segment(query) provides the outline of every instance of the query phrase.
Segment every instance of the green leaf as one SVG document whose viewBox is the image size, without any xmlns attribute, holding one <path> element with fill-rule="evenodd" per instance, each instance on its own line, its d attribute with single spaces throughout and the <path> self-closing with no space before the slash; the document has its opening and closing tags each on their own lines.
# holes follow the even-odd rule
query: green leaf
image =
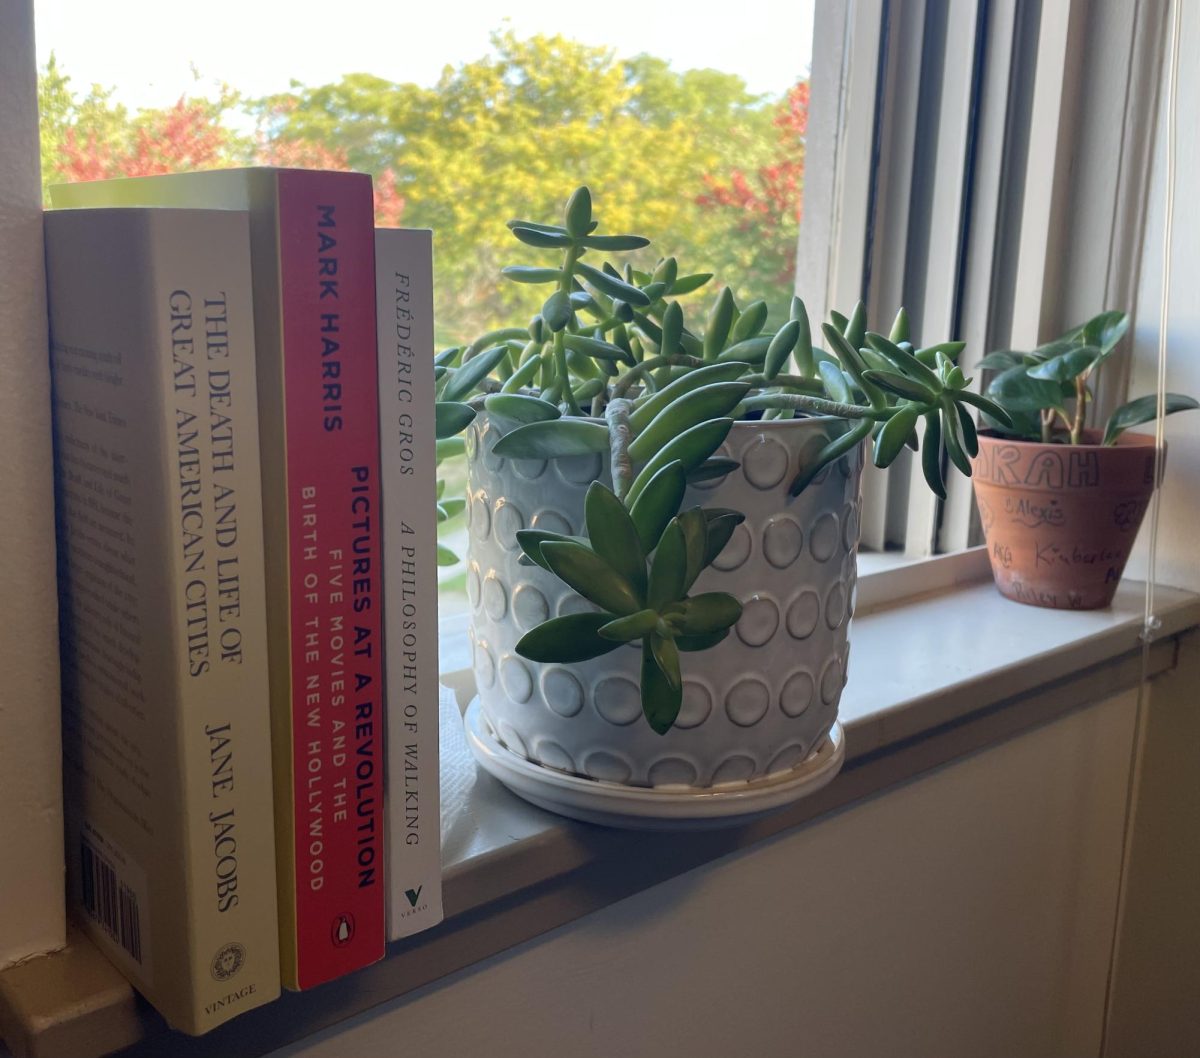
<svg viewBox="0 0 1200 1058">
<path fill-rule="evenodd" d="M 661 355 L 670 356 L 678 352 L 680 339 L 683 329 L 683 315 L 682 310 L 678 302 L 671 302 L 667 307 L 663 315 L 659 351 Z"/>
<path fill-rule="evenodd" d="M 555 405 L 532 396 L 521 394 L 502 393 L 487 395 L 483 405 L 490 415 L 521 424 L 555 420 L 561 417 L 561 413 Z"/>
<path fill-rule="evenodd" d="M 1029 378 L 1063 383 L 1070 382 L 1091 368 L 1101 355 L 1101 350 L 1094 346 L 1077 346 L 1068 351 L 1052 357 L 1026 370 Z"/>
<path fill-rule="evenodd" d="M 585 495 L 585 519 L 590 546 L 596 554 L 630 583 L 639 599 L 644 595 L 646 587 L 646 569 L 645 556 L 635 524 L 626 508 L 611 490 L 599 481 L 593 481 Z"/>
<path fill-rule="evenodd" d="M 684 601 L 680 616 L 675 622 L 684 635 L 706 635 L 730 628 L 739 620 L 742 612 L 742 605 L 735 597 L 723 592 L 708 592 L 693 596 Z"/>
<path fill-rule="evenodd" d="M 567 234 L 566 228 L 560 225 L 547 224 L 525 220 L 519 220 L 516 219 L 505 222 L 510 231 L 518 227 L 521 227 L 544 233 L 559 234 Z"/>
<path fill-rule="evenodd" d="M 1032 378 L 1028 374 L 1029 368 L 1023 364 L 1004 371 L 993 379 L 988 388 L 988 396 L 1007 411 L 1036 411 L 1061 406 L 1064 397 L 1061 383 Z"/>
<path fill-rule="evenodd" d="M 892 341 L 872 332 L 866 335 L 867 345 L 888 361 L 893 369 L 924 385 L 936 395 L 942 388 L 940 380 L 935 372 L 916 358 L 913 354 Z"/>
<path fill-rule="evenodd" d="M 706 545 L 703 563 L 705 567 L 709 566 L 726 546 L 737 526 L 745 520 L 745 515 L 740 512 L 726 509 L 710 509 L 704 511 L 707 522 Z"/>
<path fill-rule="evenodd" d="M 679 277 L 672 283 L 669 293 L 675 296 L 682 296 L 695 291 L 709 282 L 713 278 L 712 273 L 698 273 Z"/>
<path fill-rule="evenodd" d="M 592 229 L 592 202 L 590 190 L 587 186 L 580 186 L 571 194 L 566 205 L 564 213 L 565 227 L 570 235 L 577 238 L 587 235 Z"/>
<path fill-rule="evenodd" d="M 502 268 L 501 274 L 514 282 L 526 284 L 558 283 L 563 276 L 559 269 L 517 265 Z"/>
<path fill-rule="evenodd" d="M 765 301 L 757 300 L 746 306 L 731 329 L 730 339 L 734 344 L 757 336 L 766 322 L 769 310 Z"/>
<path fill-rule="evenodd" d="M 631 506 L 659 469 L 676 460 L 682 462 L 685 472 L 692 470 L 710 457 L 725 440 L 733 424 L 732 418 L 717 418 L 700 423 L 680 433 L 655 453 L 637 475 L 624 499 Z"/>
<path fill-rule="evenodd" d="M 858 421 L 842 435 L 832 440 L 818 452 L 812 462 L 800 471 L 789 487 L 789 495 L 797 495 L 815 478 L 822 468 L 853 449 L 871 433 L 874 423 L 867 418 Z"/>
<path fill-rule="evenodd" d="M 518 530 L 516 534 L 518 543 L 526 557 L 549 572 L 553 572 L 541 552 L 541 544 L 551 541 L 568 542 L 576 543 L 586 546 L 588 542 L 582 537 L 566 535 L 544 530 Z"/>
<path fill-rule="evenodd" d="M 463 351 L 463 347 L 454 347 L 443 350 L 435 356 L 435 365 L 440 366 L 455 366 Z"/>
<path fill-rule="evenodd" d="M 642 644 L 641 682 L 642 710 L 652 730 L 661 735 L 670 730 L 678 716 L 682 701 L 682 686 L 676 657 L 674 672 L 664 672 L 647 637 Z"/>
<path fill-rule="evenodd" d="M 453 372 L 440 394 L 443 401 L 450 402 L 458 401 L 467 396 L 492 372 L 509 351 L 505 345 L 498 345 L 481 353 L 466 361 Z"/>
<path fill-rule="evenodd" d="M 915 426 L 918 416 L 918 410 L 912 405 L 905 405 L 897 410 L 890 418 L 883 423 L 874 447 L 874 462 L 877 467 L 884 468 L 890 466 L 905 445 Z"/>
<path fill-rule="evenodd" d="M 940 499 L 947 498 L 941 466 L 941 430 L 939 414 L 934 410 L 925 415 L 926 426 L 921 445 L 921 458 L 923 474 L 930 489 Z"/>
<path fill-rule="evenodd" d="M 959 356 L 965 347 L 966 343 L 962 341 L 953 341 L 940 343 L 933 346 L 917 349 L 914 355 L 918 360 L 927 366 L 935 366 L 937 362 L 937 357 L 939 353 L 953 361 Z"/>
<path fill-rule="evenodd" d="M 662 283 L 669 289 L 678 276 L 678 263 L 676 257 L 668 257 L 663 259 L 657 264 L 651 277 L 653 281 Z"/>
<path fill-rule="evenodd" d="M 681 683 L 681 676 L 678 651 L 672 639 L 662 635 L 652 634 L 649 638 L 650 648 L 658 667 L 670 683 L 675 687 L 679 687 Z"/>
<path fill-rule="evenodd" d="M 686 475 L 682 462 L 676 460 L 662 467 L 651 479 L 631 507 L 631 518 L 637 530 L 642 552 L 647 554 L 655 548 L 667 524 L 678 511 L 687 487 Z"/>
<path fill-rule="evenodd" d="M 624 235 L 589 235 L 579 240 L 582 246 L 594 249 L 613 251 L 629 251 L 639 249 L 650 244 L 650 240 L 642 236 L 622 234 Z"/>
<path fill-rule="evenodd" d="M 844 334 L 849 321 L 847 317 L 838 311 L 831 309 L 829 313 L 831 324 L 836 328 L 839 333 Z"/>
<path fill-rule="evenodd" d="M 599 629 L 612 621 L 612 615 L 603 613 L 579 613 L 551 619 L 529 631 L 516 643 L 516 653 L 530 661 L 548 663 L 567 663 L 580 662 L 604 655 L 617 648 L 620 643 L 599 636 Z"/>
<path fill-rule="evenodd" d="M 738 405 L 751 388 L 748 383 L 736 382 L 711 383 L 691 391 L 667 405 L 630 443 L 628 451 L 631 459 L 639 463 L 649 458 L 669 441 L 697 424 L 726 416 Z"/>
<path fill-rule="evenodd" d="M 716 356 L 719 362 L 733 361 L 742 361 L 756 365 L 762 364 L 765 360 L 771 341 L 770 337 L 760 335 L 740 341 L 729 346 Z"/>
<path fill-rule="evenodd" d="M 663 532 L 651 562 L 647 601 L 650 607 L 660 611 L 668 604 L 677 600 L 684 594 L 687 571 L 687 558 L 685 537 L 677 518 L 673 518 Z"/>
<path fill-rule="evenodd" d="M 776 333 L 771 340 L 767 350 L 764 365 L 764 376 L 768 382 L 773 380 L 780 371 L 795 347 L 801 331 L 801 323 L 797 318 L 786 322 Z"/>
<path fill-rule="evenodd" d="M 553 332 L 562 331 L 570 322 L 574 311 L 571 303 L 569 294 L 561 290 L 555 290 L 544 302 L 541 313 L 546 325 Z"/>
<path fill-rule="evenodd" d="M 954 407 L 957 413 L 961 432 L 962 445 L 965 453 L 968 457 L 973 458 L 977 456 L 979 451 L 976 426 L 968 411 L 959 403 L 955 402 Z"/>
<path fill-rule="evenodd" d="M 906 399 L 926 403 L 935 399 L 939 392 L 922 383 L 893 371 L 868 369 L 862 373 L 865 378 L 894 394 Z"/>
<path fill-rule="evenodd" d="M 954 395 L 955 399 L 972 405 L 980 410 L 1006 428 L 1011 429 L 1014 424 L 1012 418 L 1004 408 L 988 398 L 967 390 L 957 390 Z"/>
<path fill-rule="evenodd" d="M 447 521 L 453 518 L 462 512 L 465 508 L 465 499 L 456 497 L 451 499 L 440 501 L 437 506 L 439 521 Z"/>
<path fill-rule="evenodd" d="M 826 392 L 830 398 L 835 401 L 848 404 L 854 403 L 853 393 L 850 384 L 841 368 L 830 360 L 822 360 L 817 363 L 817 368 L 825 387 Z"/>
<path fill-rule="evenodd" d="M 720 351 L 724 349 L 732 323 L 735 306 L 733 295 L 729 287 L 725 286 L 721 290 L 709 314 L 703 341 L 703 357 L 706 361 L 715 359 Z"/>
<path fill-rule="evenodd" d="M 547 540 L 541 544 L 541 555 L 552 572 L 582 596 L 605 610 L 618 615 L 627 615 L 645 607 L 632 584 L 593 550 L 579 543 Z"/>
<path fill-rule="evenodd" d="M 620 347 L 601 340 L 583 335 L 571 334 L 565 334 L 564 343 L 567 349 L 582 353 L 587 356 L 606 360 L 624 362 L 631 365 L 636 362 L 631 354 Z"/>
<path fill-rule="evenodd" d="M 1129 329 L 1129 316 L 1120 310 L 1109 310 L 1094 317 L 1077 329 L 1083 344 L 1098 346 L 1101 350 L 1100 361 L 1108 357 Z"/>
<path fill-rule="evenodd" d="M 942 404 L 942 435 L 948 456 L 957 469 L 966 477 L 970 477 L 972 472 L 969 459 L 966 453 L 961 424 L 958 414 L 957 405 L 947 397 Z"/>
<path fill-rule="evenodd" d="M 790 318 L 796 320 L 800 326 L 794 349 L 794 360 L 801 376 L 806 378 L 811 377 L 814 367 L 814 354 L 811 335 L 811 325 L 805 304 L 799 297 L 793 297 L 790 312 Z"/>
<path fill-rule="evenodd" d="M 651 299 L 642 291 L 636 287 L 580 261 L 575 267 L 581 276 L 603 293 L 611 297 L 618 298 L 630 305 L 643 307 L 651 304 Z"/>
<path fill-rule="evenodd" d="M 450 401 L 438 401 L 435 406 L 435 434 L 437 439 L 444 439 L 457 435 L 475 419 L 476 411 L 466 404 Z"/>
<path fill-rule="evenodd" d="M 866 328 L 866 309 L 864 303 L 860 300 L 856 304 L 843 331 L 846 341 L 856 350 L 863 345 Z"/>
<path fill-rule="evenodd" d="M 565 248 L 570 246 L 572 241 L 569 235 L 565 233 L 551 232 L 521 224 L 511 227 L 512 234 L 520 241 L 528 245 L 539 248 Z"/>
<path fill-rule="evenodd" d="M 707 538 L 707 520 L 702 510 L 698 507 L 694 507 L 676 516 L 684 538 L 684 548 L 686 560 L 686 571 L 681 594 L 688 592 L 704 568 Z"/>
<path fill-rule="evenodd" d="M 654 394 L 638 399 L 628 421 L 635 434 L 642 432 L 665 407 L 685 394 L 709 384 L 734 381 L 749 370 L 750 365 L 743 363 L 721 363 L 707 365 L 689 371 Z"/>
<path fill-rule="evenodd" d="M 908 341 L 910 335 L 909 320 L 905 309 L 902 305 L 898 310 L 890 331 L 888 337 L 891 342 L 896 343 Z"/>
<path fill-rule="evenodd" d="M 691 471 L 687 472 L 686 478 L 689 485 L 724 477 L 740 466 L 739 461 L 726 458 L 714 457 L 705 461 Z"/>
<path fill-rule="evenodd" d="M 613 620 L 599 629 L 599 635 L 606 639 L 624 643 L 633 641 L 649 634 L 656 628 L 659 620 L 659 615 L 654 609 L 645 609 L 631 615 Z"/>
<path fill-rule="evenodd" d="M 451 549 L 438 542 L 436 550 L 436 558 L 438 566 L 451 566 L 456 564 L 459 560 L 458 556 Z"/>
<path fill-rule="evenodd" d="M 557 420 L 533 422 L 519 427 L 501 438 L 493 448 L 495 454 L 508 458 L 547 459 L 609 451 L 610 445 L 609 434 L 606 425 L 577 418 L 562 418 Z"/>
<path fill-rule="evenodd" d="M 1003 350 L 990 352 L 982 358 L 977 366 L 980 370 L 1005 371 L 1013 367 L 1021 366 L 1024 362 L 1021 354 L 1013 351 Z"/>
<path fill-rule="evenodd" d="M 1133 426 L 1152 421 L 1157 417 L 1156 396 L 1147 395 L 1129 402 L 1117 408 L 1110 417 L 1106 426 L 1102 444 L 1112 445 L 1123 431 Z M 1165 398 L 1165 415 L 1200 407 L 1200 403 L 1188 396 L 1175 393 L 1166 393 Z"/>
</svg>

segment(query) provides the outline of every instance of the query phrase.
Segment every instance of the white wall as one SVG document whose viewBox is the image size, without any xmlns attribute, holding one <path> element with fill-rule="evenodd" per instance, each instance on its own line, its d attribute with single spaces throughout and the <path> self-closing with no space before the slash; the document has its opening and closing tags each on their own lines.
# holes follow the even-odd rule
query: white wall
<svg viewBox="0 0 1200 1058">
<path fill-rule="evenodd" d="M 48 372 L 32 0 L 0 1 L 0 605 L 3 609 L 0 643 L 0 968 L 25 956 L 61 947 L 65 940 L 61 784 L 61 751 Z"/>
<path fill-rule="evenodd" d="M 1200 4 L 1183 2 L 1178 99 L 1178 144 L 1168 348 L 1167 389 L 1200 398 L 1200 298 L 1196 295 L 1200 274 L 1200 198 L 1195 194 L 1200 175 L 1200 65 L 1194 60 L 1200 49 Z M 1200 591 L 1200 410 L 1181 413 L 1165 420 L 1168 449 L 1166 479 L 1163 487 L 1157 580 L 1172 585 Z M 1156 384 L 1166 171 L 1166 65 L 1165 61 L 1139 296 L 1130 393 L 1133 397 L 1154 392 Z M 1128 574 L 1143 580 L 1146 575 L 1147 520 Z"/>
<path fill-rule="evenodd" d="M 1127 693 L 991 748 L 817 823 L 657 887 L 296 1046 L 276 1052 L 275 1058 L 487 1055 L 491 1058 L 622 1056 L 888 1058 L 1060 1058 L 1098 1054 L 1106 971 L 1115 913 L 1117 873 L 1135 695 Z"/>
</svg>

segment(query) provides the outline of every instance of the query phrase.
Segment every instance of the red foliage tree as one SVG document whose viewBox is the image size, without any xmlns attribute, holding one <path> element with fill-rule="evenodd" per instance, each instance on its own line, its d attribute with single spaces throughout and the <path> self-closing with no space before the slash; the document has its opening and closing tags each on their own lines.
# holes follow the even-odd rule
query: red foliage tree
<svg viewBox="0 0 1200 1058">
<path fill-rule="evenodd" d="M 116 177 L 153 175 L 214 167 L 220 164 L 228 136 L 212 114 L 211 105 L 201 100 L 180 100 L 175 106 L 159 111 L 145 112 L 145 119 L 130 130 L 130 135 L 121 139 L 100 140 L 93 135 L 81 139 L 74 127 L 66 131 L 61 154 L 61 174 L 66 181 L 92 180 Z"/>
<path fill-rule="evenodd" d="M 760 259 L 764 255 L 777 261 L 770 280 L 791 285 L 795 275 L 795 243 L 802 212 L 802 198 L 809 102 L 809 82 L 801 81 L 789 90 L 772 122 L 778 131 L 776 156 L 767 164 L 759 166 L 751 172 L 735 167 L 725 176 L 704 174 L 705 191 L 697 196 L 696 203 L 709 208 L 733 214 L 736 230 L 755 242 Z"/>
</svg>

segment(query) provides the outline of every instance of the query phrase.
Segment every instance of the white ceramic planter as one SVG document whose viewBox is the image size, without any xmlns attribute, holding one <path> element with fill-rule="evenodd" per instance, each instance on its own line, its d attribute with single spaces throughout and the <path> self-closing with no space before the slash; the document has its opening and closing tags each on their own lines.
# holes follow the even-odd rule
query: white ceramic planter
<svg viewBox="0 0 1200 1058">
<path fill-rule="evenodd" d="M 637 686 L 640 651 L 627 645 L 601 658 L 569 666 L 531 663 L 513 649 L 523 634 L 547 618 L 591 607 L 559 580 L 537 566 L 520 565 L 516 532 L 524 527 L 582 535 L 584 495 L 593 479 L 608 480 L 607 458 L 596 455 L 547 462 L 503 459 L 491 451 L 506 426 L 483 415 L 468 429 L 468 591 L 472 607 L 473 664 L 484 717 L 507 748 L 536 763 L 576 775 L 639 786 L 709 787 L 752 780 L 792 770 L 820 745 L 835 721 L 848 661 L 848 627 L 855 589 L 862 446 L 827 469 L 797 498 L 787 496 L 787 484 L 824 443 L 827 424 L 820 419 L 735 423 L 722 452 L 742 465 L 718 483 L 690 488 L 684 505 L 740 509 L 747 517 L 711 568 L 702 573 L 693 591 L 729 591 L 743 602 L 743 616 L 728 638 L 710 651 L 682 655 L 683 705 L 676 725 L 665 735 L 656 735 L 642 717 Z"/>
</svg>

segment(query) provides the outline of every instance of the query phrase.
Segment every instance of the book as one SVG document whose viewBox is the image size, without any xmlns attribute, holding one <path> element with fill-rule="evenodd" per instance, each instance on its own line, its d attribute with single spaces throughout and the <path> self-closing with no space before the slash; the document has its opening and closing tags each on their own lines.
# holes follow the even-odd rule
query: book
<svg viewBox="0 0 1200 1058">
<path fill-rule="evenodd" d="M 190 210 L 83 210 L 46 215 L 45 228 L 53 394 L 68 861 L 71 898 L 92 938 L 175 1027 L 196 1035 L 276 997 L 280 990 L 271 778 L 263 540 L 248 225 L 245 213 Z"/>
<path fill-rule="evenodd" d="M 386 555 L 383 589 L 387 734 L 388 928 L 390 941 L 411 935 L 442 921 L 439 786 L 437 548 L 434 399 L 432 231 L 377 228 L 375 236 L 383 537 Z"/>
<path fill-rule="evenodd" d="M 379 463 L 372 189 L 365 174 L 257 168 L 60 185 L 50 189 L 54 206 L 195 206 L 249 211 L 262 460 L 281 962 L 284 985 L 297 990 L 314 986 L 382 958 L 386 941 L 385 892 Z"/>
</svg>

